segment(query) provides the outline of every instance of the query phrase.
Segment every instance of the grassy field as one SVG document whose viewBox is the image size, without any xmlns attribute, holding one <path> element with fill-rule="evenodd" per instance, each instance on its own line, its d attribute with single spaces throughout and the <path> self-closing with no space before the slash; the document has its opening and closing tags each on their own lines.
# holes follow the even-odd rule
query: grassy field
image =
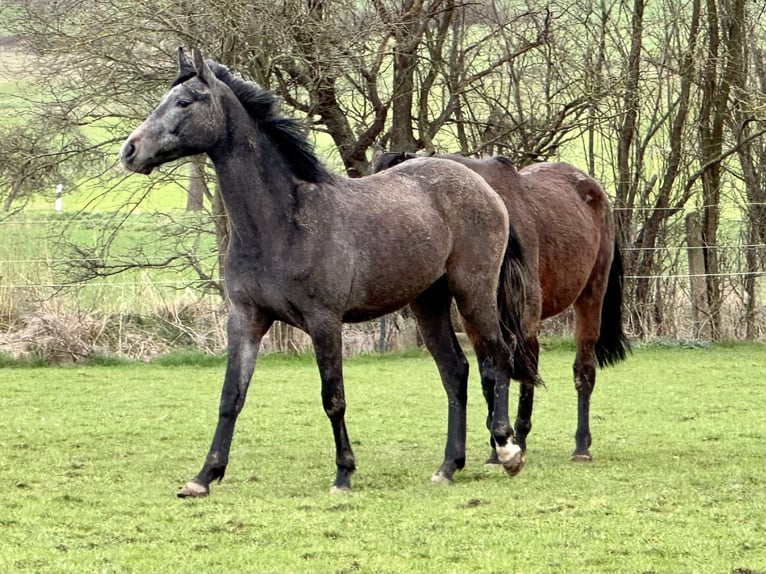
<svg viewBox="0 0 766 574">
<path fill-rule="evenodd" d="M 765 358 L 762 346 L 742 345 L 697 349 L 652 347 L 637 350 L 627 363 L 600 374 L 592 406 L 593 464 L 573 464 L 567 458 L 573 446 L 575 398 L 571 380 L 572 351 L 561 345 L 544 350 L 541 365 L 547 388 L 539 390 L 526 468 L 514 479 L 482 464 L 487 453 L 483 403 L 475 373 L 470 384 L 468 462 L 452 486 L 430 485 L 429 476 L 441 461 L 446 403 L 433 364 L 425 355 L 358 357 L 346 362 L 347 421 L 359 464 L 351 495 L 329 495 L 334 468 L 331 432 L 320 405 L 318 375 L 310 357 L 265 356 L 259 363 L 247 406 L 239 421 L 227 477 L 207 499 L 178 500 L 174 491 L 198 470 L 212 434 L 223 367 L 220 361 L 47 368 L 4 368 L 0 382 L 1 509 L 0 572 L 113 572 L 568 572 L 745 573 L 766 571 L 764 519 L 764 422 Z"/>
</svg>

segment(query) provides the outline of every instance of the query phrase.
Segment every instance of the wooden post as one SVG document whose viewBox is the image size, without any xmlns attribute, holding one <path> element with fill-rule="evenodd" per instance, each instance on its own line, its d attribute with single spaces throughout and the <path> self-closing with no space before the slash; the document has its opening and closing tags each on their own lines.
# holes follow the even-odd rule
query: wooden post
<svg viewBox="0 0 766 574">
<path fill-rule="evenodd" d="M 385 315 L 379 318 L 379 327 L 380 331 L 379 334 L 379 338 L 377 348 L 378 352 L 383 353 L 386 351 L 386 330 L 387 326 L 386 317 Z"/>
<path fill-rule="evenodd" d="M 705 276 L 705 266 L 703 250 L 702 231 L 699 212 L 690 212 L 686 218 L 686 228 L 692 311 L 692 316 L 694 327 L 694 335 L 695 339 L 712 340 L 712 328 Z"/>
</svg>

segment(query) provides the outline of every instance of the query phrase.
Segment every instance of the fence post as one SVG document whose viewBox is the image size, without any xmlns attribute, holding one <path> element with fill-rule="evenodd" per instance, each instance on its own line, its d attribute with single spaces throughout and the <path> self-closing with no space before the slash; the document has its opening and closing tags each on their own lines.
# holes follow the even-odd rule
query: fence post
<svg viewBox="0 0 766 574">
<path fill-rule="evenodd" d="M 710 319 L 710 310 L 705 279 L 705 266 L 703 250 L 702 231 L 699 213 L 691 211 L 686 218 L 686 230 L 687 240 L 693 327 L 694 331 L 693 335 L 695 339 L 712 340 L 712 331 Z"/>
<path fill-rule="evenodd" d="M 379 324 L 380 331 L 379 335 L 378 348 L 378 352 L 382 353 L 386 351 L 386 315 L 380 317 Z"/>
</svg>

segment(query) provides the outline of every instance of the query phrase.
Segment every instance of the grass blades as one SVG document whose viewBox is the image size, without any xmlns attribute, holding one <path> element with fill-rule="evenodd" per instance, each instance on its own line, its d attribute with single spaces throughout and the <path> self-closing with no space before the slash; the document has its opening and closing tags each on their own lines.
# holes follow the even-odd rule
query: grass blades
<svg viewBox="0 0 766 574">
<path fill-rule="evenodd" d="M 718 346 L 706 349 L 640 348 L 622 365 L 599 373 L 592 406 L 593 464 L 570 463 L 577 405 L 571 379 L 572 350 L 560 345 L 542 352 L 541 368 L 548 387 L 538 390 L 526 469 L 514 479 L 482 464 L 487 454 L 483 401 L 473 365 L 469 402 L 468 461 L 452 486 L 432 485 L 428 479 L 441 460 L 446 422 L 446 404 L 433 362 L 425 355 L 359 357 L 346 362 L 347 423 L 359 466 L 350 495 L 328 494 L 334 472 L 332 434 L 321 407 L 318 376 L 311 357 L 266 356 L 260 361 L 237 430 L 227 476 L 205 500 L 178 500 L 174 492 L 198 470 L 212 436 L 223 371 L 222 363 L 121 364 L 116 366 L 3 369 L 0 386 L 1 495 L 0 572 L 212 572 L 648 572 L 743 573 L 765 571 L 764 471 L 764 350 L 758 345 Z"/>
</svg>

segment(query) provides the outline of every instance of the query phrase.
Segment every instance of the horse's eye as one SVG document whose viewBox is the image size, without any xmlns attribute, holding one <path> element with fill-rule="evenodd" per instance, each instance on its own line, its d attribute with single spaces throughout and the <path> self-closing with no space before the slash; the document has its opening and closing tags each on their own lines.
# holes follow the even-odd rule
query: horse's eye
<svg viewBox="0 0 766 574">
<path fill-rule="evenodd" d="M 184 108 L 188 107 L 192 102 L 189 100 L 182 99 L 184 100 L 180 100 L 176 103 L 177 107 Z"/>
</svg>

